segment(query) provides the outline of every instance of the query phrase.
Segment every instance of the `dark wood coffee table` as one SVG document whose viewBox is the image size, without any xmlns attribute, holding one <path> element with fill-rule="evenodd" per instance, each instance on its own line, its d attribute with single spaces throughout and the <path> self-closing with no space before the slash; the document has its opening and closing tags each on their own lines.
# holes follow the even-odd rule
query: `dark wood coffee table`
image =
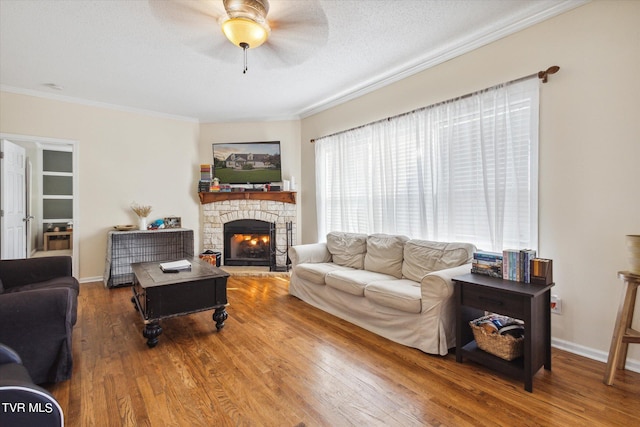
<svg viewBox="0 0 640 427">
<path fill-rule="evenodd" d="M 192 265 L 191 270 L 181 271 L 177 273 L 164 273 L 160 267 L 160 262 L 135 263 L 131 265 L 134 274 L 133 293 L 132 302 L 141 315 L 145 325 L 143 333 L 149 347 L 155 347 L 162 332 L 159 320 L 208 310 L 215 310 L 212 317 L 219 332 L 223 327 L 228 315 L 226 311 L 227 301 L 226 288 L 228 273 L 196 257 L 188 260 Z"/>
</svg>

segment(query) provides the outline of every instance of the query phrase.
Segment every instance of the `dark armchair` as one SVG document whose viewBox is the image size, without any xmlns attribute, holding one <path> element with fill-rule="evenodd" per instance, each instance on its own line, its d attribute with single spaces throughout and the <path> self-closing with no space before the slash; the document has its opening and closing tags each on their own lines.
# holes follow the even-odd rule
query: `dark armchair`
<svg viewBox="0 0 640 427">
<path fill-rule="evenodd" d="M 0 260 L 0 342 L 10 347 L 19 354 L 23 364 L 36 384 L 62 381 L 70 378 L 72 370 L 72 330 L 77 318 L 77 301 L 79 290 L 79 283 L 72 275 L 71 256 L 36 258 L 13 260 Z"/>
<path fill-rule="evenodd" d="M 46 390 L 34 384 L 17 353 L 7 346 L 0 344 L 0 425 L 18 427 L 23 426 L 27 427 L 36 426 L 43 427 L 48 426 L 62 427 L 64 423 L 63 411 L 54 397 Z"/>
</svg>

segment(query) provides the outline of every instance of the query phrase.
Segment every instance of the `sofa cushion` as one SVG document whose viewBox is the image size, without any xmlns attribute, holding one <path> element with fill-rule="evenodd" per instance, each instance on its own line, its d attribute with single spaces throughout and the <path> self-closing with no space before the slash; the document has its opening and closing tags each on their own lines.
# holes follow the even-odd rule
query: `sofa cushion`
<svg viewBox="0 0 640 427">
<path fill-rule="evenodd" d="M 6 292 L 9 293 L 40 289 L 63 288 L 67 287 L 73 289 L 77 292 L 79 292 L 79 283 L 74 277 L 70 276 L 63 277 L 59 277 L 44 281 L 11 288 L 7 289 Z"/>
<path fill-rule="evenodd" d="M 330 232 L 327 236 L 327 247 L 332 256 L 333 262 L 339 265 L 359 269 L 363 269 L 364 265 L 364 255 L 366 251 L 367 234 L 339 232 Z"/>
<path fill-rule="evenodd" d="M 421 301 L 421 289 L 419 284 L 411 280 L 403 279 L 394 279 L 392 280 L 385 280 L 375 281 L 368 284 L 365 289 L 364 294 L 366 298 L 380 305 L 391 308 L 410 313 L 420 313 L 422 308 Z"/>
<path fill-rule="evenodd" d="M 450 243 L 411 239 L 406 243 L 404 249 L 404 261 L 402 267 L 402 273 L 405 278 L 419 282 L 429 273 L 466 264 L 471 261 L 475 247 L 474 245 L 465 243 Z"/>
<path fill-rule="evenodd" d="M 325 276 L 332 271 L 341 270 L 351 270 L 350 268 L 337 265 L 333 263 L 303 263 L 295 266 L 295 273 L 300 278 L 319 285 L 325 285 Z"/>
<path fill-rule="evenodd" d="M 327 286 L 358 296 L 364 296 L 364 290 L 368 283 L 379 280 L 389 280 L 394 278 L 388 275 L 364 270 L 337 270 L 331 272 L 326 275 L 325 280 Z"/>
<path fill-rule="evenodd" d="M 396 278 L 402 278 L 402 268 L 404 245 L 409 239 L 405 236 L 401 236 L 381 234 L 374 234 L 367 237 L 366 253 L 364 261 L 364 268 L 369 271 L 381 273 L 390 275 Z"/>
</svg>

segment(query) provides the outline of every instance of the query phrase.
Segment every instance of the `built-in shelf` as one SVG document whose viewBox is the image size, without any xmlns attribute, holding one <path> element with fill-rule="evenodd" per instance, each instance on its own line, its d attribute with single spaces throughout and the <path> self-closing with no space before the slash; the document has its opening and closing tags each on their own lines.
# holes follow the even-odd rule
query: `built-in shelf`
<svg viewBox="0 0 640 427">
<path fill-rule="evenodd" d="M 296 192 L 288 191 L 270 191 L 266 192 L 262 191 L 244 191 L 242 192 L 200 192 L 199 196 L 201 204 L 205 204 L 223 201 L 234 200 L 263 200 L 287 203 L 296 204 Z"/>
</svg>

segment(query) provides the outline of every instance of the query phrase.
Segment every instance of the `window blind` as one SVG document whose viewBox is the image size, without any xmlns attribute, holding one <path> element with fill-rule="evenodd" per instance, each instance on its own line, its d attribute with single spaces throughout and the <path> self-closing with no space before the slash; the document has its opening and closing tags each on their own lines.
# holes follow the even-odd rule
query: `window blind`
<svg viewBox="0 0 640 427">
<path fill-rule="evenodd" d="M 533 79 L 497 86 L 463 98 L 442 103 L 352 130 L 316 140 L 316 167 L 318 228 L 321 238 L 331 231 L 401 234 L 429 240 L 470 242 L 483 249 L 499 251 L 507 247 L 537 249 L 538 81 Z"/>
</svg>

